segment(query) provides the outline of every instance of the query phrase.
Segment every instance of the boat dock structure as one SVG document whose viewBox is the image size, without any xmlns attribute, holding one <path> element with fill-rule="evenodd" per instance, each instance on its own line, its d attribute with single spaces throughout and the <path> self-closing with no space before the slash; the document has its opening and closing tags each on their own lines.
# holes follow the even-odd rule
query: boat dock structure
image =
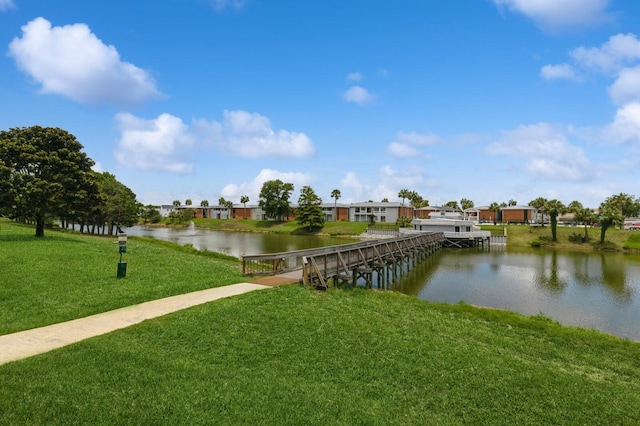
<svg viewBox="0 0 640 426">
<path fill-rule="evenodd" d="M 444 247 L 456 247 L 461 248 L 483 246 L 490 243 L 489 236 L 485 234 L 461 233 L 423 232 L 398 233 L 394 236 L 362 241 L 355 243 L 311 249 L 286 252 L 242 256 L 243 274 L 252 276 L 285 274 L 294 271 L 300 271 L 302 284 L 327 289 L 331 284 L 336 285 L 344 284 L 363 285 L 369 288 L 387 288 L 393 281 L 407 272 L 430 255 Z"/>
</svg>

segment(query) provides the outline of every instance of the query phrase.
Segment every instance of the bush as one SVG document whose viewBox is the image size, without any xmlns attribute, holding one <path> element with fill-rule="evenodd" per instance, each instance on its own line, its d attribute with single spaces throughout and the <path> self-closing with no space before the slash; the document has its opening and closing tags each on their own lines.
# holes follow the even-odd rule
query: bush
<svg viewBox="0 0 640 426">
<path fill-rule="evenodd" d="M 582 233 L 577 233 L 573 232 L 568 238 L 570 242 L 577 243 L 585 243 L 584 236 Z"/>
</svg>

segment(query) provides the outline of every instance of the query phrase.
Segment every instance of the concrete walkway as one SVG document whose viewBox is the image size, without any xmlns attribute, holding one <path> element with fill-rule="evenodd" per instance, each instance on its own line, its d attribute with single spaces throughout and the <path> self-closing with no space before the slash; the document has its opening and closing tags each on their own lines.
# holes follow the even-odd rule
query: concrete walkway
<svg viewBox="0 0 640 426">
<path fill-rule="evenodd" d="M 50 351 L 85 339 L 103 334 L 139 323 L 145 320 L 157 317 L 222 298 L 234 296 L 256 290 L 266 289 L 285 282 L 280 282 L 267 285 L 252 283 L 242 283 L 199 291 L 152 301 L 58 324 L 48 326 L 0 336 L 0 365 Z"/>
</svg>

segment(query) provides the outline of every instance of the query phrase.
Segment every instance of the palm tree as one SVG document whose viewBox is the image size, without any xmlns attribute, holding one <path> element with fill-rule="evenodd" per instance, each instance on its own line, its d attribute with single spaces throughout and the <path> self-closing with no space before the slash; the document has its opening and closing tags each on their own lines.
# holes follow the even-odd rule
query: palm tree
<svg viewBox="0 0 640 426">
<path fill-rule="evenodd" d="M 575 213 L 584 208 L 582 204 L 579 201 L 575 200 L 570 203 L 569 203 L 567 207 L 567 211 L 570 212 Z"/>
<path fill-rule="evenodd" d="M 508 202 L 508 206 L 515 206 L 517 205 L 517 201 L 513 199 L 510 199 Z"/>
<path fill-rule="evenodd" d="M 172 206 L 179 207 L 181 204 L 182 203 L 178 200 L 173 200 L 172 204 L 174 205 Z"/>
<path fill-rule="evenodd" d="M 244 207 L 244 218 L 247 219 L 246 214 L 246 203 L 249 202 L 249 197 L 246 195 L 242 195 L 240 199 L 240 202 L 243 203 Z"/>
<path fill-rule="evenodd" d="M 185 205 L 190 206 L 192 205 L 192 201 L 191 199 L 187 199 L 185 202 Z"/>
<path fill-rule="evenodd" d="M 474 205 L 473 201 L 470 200 L 465 198 L 462 198 L 460 201 L 460 205 L 463 210 L 466 210 L 474 207 Z"/>
<path fill-rule="evenodd" d="M 410 199 L 412 196 L 412 192 L 407 189 L 401 189 L 398 194 L 398 197 L 402 199 L 402 212 L 399 216 L 406 216 L 406 212 L 404 209 L 404 200 L 408 198 Z"/>
<path fill-rule="evenodd" d="M 403 189 L 399 191 L 398 196 L 398 197 L 402 199 L 402 204 L 404 207 L 404 200 L 411 197 L 411 191 L 410 191 L 407 189 Z"/>
<path fill-rule="evenodd" d="M 596 217 L 595 213 L 592 209 L 588 208 L 581 208 L 574 211 L 574 220 L 578 222 L 582 222 L 584 225 L 584 235 L 583 239 L 585 243 L 589 240 L 588 231 L 588 224 L 594 221 Z"/>
<path fill-rule="evenodd" d="M 208 207 L 209 205 L 209 204 L 208 200 L 202 200 L 200 204 L 201 207 Z"/>
<path fill-rule="evenodd" d="M 529 202 L 529 206 L 531 206 L 537 209 L 540 219 L 540 225 L 544 227 L 544 220 L 545 206 L 547 202 L 546 198 L 540 197 L 539 197 Z"/>
<path fill-rule="evenodd" d="M 600 243 L 604 245 L 606 233 L 609 228 L 621 225 L 624 221 L 624 217 L 620 209 L 618 196 L 610 196 L 599 206 L 599 214 L 598 221 L 601 230 Z"/>
<path fill-rule="evenodd" d="M 501 210 L 501 206 L 497 202 L 493 202 L 489 205 L 488 209 L 494 213 L 494 217 L 493 220 L 495 226 L 497 223 L 497 217 L 499 213 Z"/>
<path fill-rule="evenodd" d="M 341 197 L 341 193 L 339 189 L 333 189 L 331 193 L 331 198 L 335 199 L 334 200 L 334 221 L 338 221 L 337 206 L 337 200 Z"/>
<path fill-rule="evenodd" d="M 551 228 L 552 236 L 552 241 L 557 241 L 557 217 L 563 214 L 567 211 L 567 207 L 560 201 L 555 199 L 548 201 L 545 205 L 545 212 L 549 215 L 550 219 Z"/>
</svg>

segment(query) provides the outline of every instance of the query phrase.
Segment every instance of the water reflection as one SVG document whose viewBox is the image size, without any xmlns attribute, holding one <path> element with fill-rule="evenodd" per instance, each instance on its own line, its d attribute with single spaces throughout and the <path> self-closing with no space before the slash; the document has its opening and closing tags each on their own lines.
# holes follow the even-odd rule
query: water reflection
<svg viewBox="0 0 640 426">
<path fill-rule="evenodd" d="M 528 249 L 510 249 L 495 246 L 489 249 L 448 249 L 438 252 L 408 272 L 390 287 L 394 290 L 428 300 L 456 303 L 463 301 L 470 304 L 506 309 L 528 315 L 543 314 L 565 324 L 597 329 L 640 342 L 640 255 L 625 255 L 618 253 L 569 253 Z M 180 229 L 134 227 L 126 230 L 129 235 L 141 235 L 175 242 L 181 244 L 191 244 L 196 248 L 220 252 L 236 256 L 263 253 L 271 253 L 354 242 L 348 239 L 203 230 L 192 227 Z"/>
<path fill-rule="evenodd" d="M 149 237 L 177 243 L 182 245 L 191 244 L 195 249 L 213 251 L 240 257 L 244 255 L 282 252 L 349 243 L 353 243 L 353 239 L 326 237 L 263 233 L 215 231 L 204 229 L 199 229 L 192 225 L 188 227 L 179 229 L 135 226 L 124 230 L 128 235 Z"/>
<path fill-rule="evenodd" d="M 640 286 L 640 256 L 615 253 L 569 253 L 523 249 L 491 249 L 444 250 L 405 275 L 392 289 L 427 300 L 455 303 L 462 301 L 471 304 L 506 309 L 529 315 L 543 314 L 565 324 L 592 328 L 640 341 L 640 302 L 637 291 Z"/>
</svg>

